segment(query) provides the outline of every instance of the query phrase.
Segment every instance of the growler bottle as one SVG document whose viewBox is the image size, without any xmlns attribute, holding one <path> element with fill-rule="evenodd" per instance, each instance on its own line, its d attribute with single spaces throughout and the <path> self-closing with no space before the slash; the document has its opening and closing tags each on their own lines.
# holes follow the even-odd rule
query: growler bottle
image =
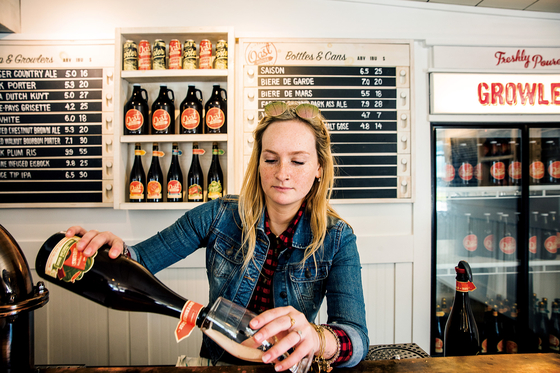
<svg viewBox="0 0 560 373">
<path fill-rule="evenodd" d="M 211 97 L 208 100 L 205 105 L 205 133 L 227 133 L 227 95 L 226 90 L 222 88 L 218 85 L 214 85 Z"/>
<path fill-rule="evenodd" d="M 198 143 L 194 142 L 193 147 L 192 160 L 188 175 L 188 202 L 203 202 L 203 191 L 202 187 L 204 184 L 204 180 L 198 157 L 201 152 L 198 147 Z"/>
<path fill-rule="evenodd" d="M 542 219 L 541 240 L 541 248 L 540 246 L 541 259 L 546 260 L 553 260 L 556 258 L 557 250 L 557 244 L 556 240 L 557 236 L 555 230 L 551 229 L 548 212 L 541 214 Z"/>
<path fill-rule="evenodd" d="M 560 353 L 560 299 L 557 298 L 552 304 L 552 313 L 550 321 L 549 340 L 549 348 L 551 352 Z"/>
<path fill-rule="evenodd" d="M 154 143 L 153 146 L 152 158 L 152 162 L 148 173 L 147 180 L 147 202 L 163 202 L 163 186 L 164 180 L 162 172 L 159 161 L 159 158 L 163 156 L 163 152 L 159 151 L 158 143 Z"/>
<path fill-rule="evenodd" d="M 171 164 L 169 170 L 167 174 L 167 202 L 183 202 L 183 176 L 178 157 L 180 153 L 177 143 L 173 143 Z"/>
<path fill-rule="evenodd" d="M 149 107 L 147 102 L 148 98 L 147 91 L 138 84 L 133 84 L 133 91 L 130 98 L 124 106 L 124 128 L 123 135 L 134 135 L 149 134 Z"/>
<path fill-rule="evenodd" d="M 522 173 L 522 164 L 519 160 L 519 156 L 520 154 L 519 149 L 519 145 L 517 141 L 510 141 L 510 151 L 512 158 L 509 164 L 508 169 L 508 179 L 510 185 L 520 185 L 521 181 Z"/>
<path fill-rule="evenodd" d="M 538 145 L 536 140 L 530 140 L 530 164 L 529 168 L 530 184 L 532 185 L 536 185 L 540 184 L 544 176 L 544 165 L 541 159 L 541 150 Z"/>
<path fill-rule="evenodd" d="M 207 188 L 208 200 L 211 200 L 219 198 L 223 196 L 223 187 L 224 183 L 223 174 L 220 166 L 219 159 L 219 153 L 218 144 L 214 141 L 212 148 L 212 162 L 208 173 L 207 184 Z"/>
<path fill-rule="evenodd" d="M 130 202 L 145 202 L 146 179 L 146 175 L 142 163 L 141 156 L 145 153 L 141 148 L 141 144 L 136 142 L 134 155 L 135 153 L 134 163 L 130 173 L 129 182 L 129 198 Z"/>
<path fill-rule="evenodd" d="M 502 149 L 502 144 L 496 141 L 492 141 L 492 157 L 494 158 L 492 161 L 492 165 L 490 169 L 490 174 L 491 184 L 495 186 L 501 186 L 505 185 L 505 174 L 506 170 L 505 165 L 501 158 L 503 156 Z"/>
<path fill-rule="evenodd" d="M 445 327 L 444 350 L 444 356 L 456 356 L 477 355 L 480 350 L 479 334 L 475 319 L 471 308 L 470 299 L 468 292 L 475 290 L 476 288 L 472 282 L 472 272 L 469 264 L 465 261 L 461 260 L 455 268 L 456 274 L 456 292 L 451 311 Z"/>
<path fill-rule="evenodd" d="M 175 116 L 174 95 L 172 90 L 168 89 L 166 85 L 161 85 L 158 97 L 152 104 L 152 134 L 175 134 Z"/>
<path fill-rule="evenodd" d="M 187 94 L 180 106 L 180 117 L 181 127 L 180 134 L 203 134 L 203 127 L 202 123 L 203 115 L 202 92 L 193 85 L 189 85 L 188 88 Z M 200 93 L 200 96 L 196 95 Z"/>
</svg>

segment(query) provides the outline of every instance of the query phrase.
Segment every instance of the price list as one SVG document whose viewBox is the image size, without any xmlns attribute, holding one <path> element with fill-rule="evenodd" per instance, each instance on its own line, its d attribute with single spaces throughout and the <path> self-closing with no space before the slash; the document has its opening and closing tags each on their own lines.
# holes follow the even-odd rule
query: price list
<svg viewBox="0 0 560 373">
<path fill-rule="evenodd" d="M 102 104 L 101 100 L 103 69 L 0 69 L 0 193 L 0 203 L 77 202 L 102 202 Z"/>
<path fill-rule="evenodd" d="M 248 41 L 244 44 L 245 52 L 244 81 L 244 119 L 246 131 L 255 127 L 256 121 L 251 126 L 250 117 L 260 119 L 264 114 L 264 107 L 272 101 L 307 102 L 317 106 L 326 120 L 331 138 L 332 152 L 336 159 L 334 199 L 350 200 L 377 199 L 410 199 L 410 123 L 409 44 L 329 43 L 311 41 L 298 43 L 277 41 L 259 42 Z"/>
</svg>

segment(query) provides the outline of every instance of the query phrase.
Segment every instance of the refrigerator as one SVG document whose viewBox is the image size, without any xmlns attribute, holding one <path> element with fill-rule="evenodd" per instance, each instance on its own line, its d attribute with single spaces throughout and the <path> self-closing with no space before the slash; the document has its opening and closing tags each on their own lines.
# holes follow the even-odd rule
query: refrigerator
<svg viewBox="0 0 560 373">
<path fill-rule="evenodd" d="M 460 260 L 467 260 L 472 270 L 475 289 L 469 294 L 481 341 L 480 353 L 494 354 L 499 353 L 558 352 L 558 304 L 560 300 L 560 123 L 525 123 L 432 123 L 432 239 L 431 356 L 443 356 L 442 346 L 445 324 L 455 295 L 455 267 Z"/>
</svg>

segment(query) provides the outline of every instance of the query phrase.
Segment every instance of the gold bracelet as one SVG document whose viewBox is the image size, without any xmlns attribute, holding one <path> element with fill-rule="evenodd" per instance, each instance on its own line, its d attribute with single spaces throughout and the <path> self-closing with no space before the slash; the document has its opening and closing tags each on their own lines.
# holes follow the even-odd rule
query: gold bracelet
<svg viewBox="0 0 560 373">
<path fill-rule="evenodd" d="M 317 373 L 325 372 L 329 373 L 332 369 L 327 361 L 325 360 L 324 355 L 326 347 L 326 339 L 324 333 L 324 328 L 315 324 L 311 323 L 311 324 L 315 329 L 318 334 L 320 342 L 319 351 L 318 355 L 314 358 L 312 366 L 313 370 Z"/>
<path fill-rule="evenodd" d="M 329 371 L 329 369 L 332 369 L 331 366 L 338 358 L 340 354 L 341 347 L 340 340 L 338 336 L 334 331 L 334 330 L 327 325 L 322 325 L 324 329 L 328 330 L 331 334 L 332 333 L 336 341 L 337 347 L 336 346 L 336 351 L 333 357 L 327 361 L 327 371 Z"/>
</svg>

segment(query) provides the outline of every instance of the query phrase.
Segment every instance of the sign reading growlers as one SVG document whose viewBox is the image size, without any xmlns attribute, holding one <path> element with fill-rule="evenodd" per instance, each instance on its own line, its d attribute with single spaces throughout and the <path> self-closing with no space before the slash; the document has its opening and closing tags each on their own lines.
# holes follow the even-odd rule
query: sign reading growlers
<svg viewBox="0 0 560 373">
<path fill-rule="evenodd" d="M 19 207 L 84 206 L 93 207 L 112 206 L 112 164 L 113 68 L 113 43 L 96 45 L 65 42 L 43 44 L 5 41 L 0 44 L 0 207 Z"/>
<path fill-rule="evenodd" d="M 253 140 L 252 133 L 264 111 L 264 106 L 273 101 L 307 102 L 317 106 L 326 120 L 331 135 L 332 151 L 336 159 L 334 199 L 362 201 L 366 199 L 401 199 L 410 202 L 412 188 L 410 174 L 411 153 L 410 74 L 410 43 L 358 40 L 317 40 L 240 39 L 240 50 L 243 55 L 243 94 L 244 154 L 246 166 L 252 149 Z"/>
</svg>

